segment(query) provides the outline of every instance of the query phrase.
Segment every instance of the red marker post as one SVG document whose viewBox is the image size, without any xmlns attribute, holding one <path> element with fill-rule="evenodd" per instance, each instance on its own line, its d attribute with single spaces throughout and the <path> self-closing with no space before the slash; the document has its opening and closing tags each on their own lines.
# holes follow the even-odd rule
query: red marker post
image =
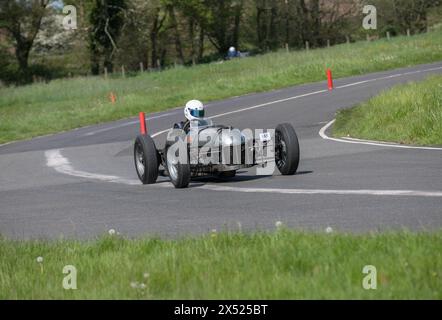
<svg viewBox="0 0 442 320">
<path fill-rule="evenodd" d="M 333 82 L 332 73 L 331 69 L 327 69 L 328 86 L 328 90 L 331 91 L 332 91 L 334 87 L 333 86 Z"/>
<path fill-rule="evenodd" d="M 139 114 L 140 126 L 140 133 L 143 135 L 147 134 L 146 125 L 145 117 L 145 113 L 144 112 L 140 112 Z"/>
</svg>

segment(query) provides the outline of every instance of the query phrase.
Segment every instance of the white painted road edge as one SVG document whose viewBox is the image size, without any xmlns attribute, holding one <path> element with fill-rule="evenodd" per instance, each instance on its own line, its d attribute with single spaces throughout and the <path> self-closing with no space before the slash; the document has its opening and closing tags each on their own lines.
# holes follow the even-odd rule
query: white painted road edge
<svg viewBox="0 0 442 320">
<path fill-rule="evenodd" d="M 270 188 L 248 188 L 224 186 L 219 186 L 211 184 L 206 184 L 194 188 L 213 191 L 226 192 L 259 193 L 293 194 L 312 195 L 354 195 L 359 196 L 363 195 L 378 196 L 403 196 L 426 197 L 442 197 L 442 191 L 429 191 L 407 190 L 338 190 L 316 189 L 292 189 Z M 77 177 L 97 180 L 105 182 L 109 182 L 130 185 L 140 185 L 139 180 L 122 178 L 117 176 L 91 173 L 77 170 L 74 169 L 67 158 L 62 155 L 60 150 L 49 150 L 44 153 L 47 161 L 47 166 L 53 168 L 58 172 L 64 174 Z M 173 188 L 172 184 L 168 182 L 151 185 L 152 187 Z"/>
<path fill-rule="evenodd" d="M 138 185 L 140 184 L 139 180 L 126 179 L 116 176 L 107 175 L 101 174 L 91 173 L 74 169 L 68 159 L 64 157 L 59 149 L 51 150 L 45 151 L 46 163 L 47 166 L 54 169 L 58 172 L 64 174 L 76 177 L 91 179 L 108 182 L 120 183 L 130 185 Z"/>
<path fill-rule="evenodd" d="M 339 142 L 354 144 L 360 144 L 376 146 L 396 148 L 409 149 L 431 150 L 442 151 L 442 148 L 434 147 L 426 147 L 414 146 L 404 145 L 392 143 L 375 141 L 358 139 L 354 138 L 334 138 L 327 136 L 326 132 L 330 126 L 331 126 L 335 123 L 336 119 L 334 119 L 326 124 L 325 126 L 320 129 L 319 134 L 323 139 L 332 141 Z"/>
</svg>

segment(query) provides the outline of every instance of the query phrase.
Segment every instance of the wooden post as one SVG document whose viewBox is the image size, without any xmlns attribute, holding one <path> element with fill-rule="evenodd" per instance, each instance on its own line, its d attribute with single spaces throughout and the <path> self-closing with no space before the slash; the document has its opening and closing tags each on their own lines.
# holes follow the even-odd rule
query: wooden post
<svg viewBox="0 0 442 320">
<path fill-rule="evenodd" d="M 192 65 L 195 66 L 196 64 L 195 58 L 196 57 L 192 56 Z"/>
<path fill-rule="evenodd" d="M 107 81 L 108 76 L 108 72 L 107 67 L 104 67 L 104 77 Z"/>
<path fill-rule="evenodd" d="M 143 62 L 140 62 L 140 72 L 143 73 L 144 71 L 144 69 Z"/>
<path fill-rule="evenodd" d="M 349 44 L 350 44 L 350 38 L 347 34 L 346 39 L 346 43 Z"/>
<path fill-rule="evenodd" d="M 328 38 L 327 43 L 327 48 L 330 48 L 331 44 L 330 45 L 330 41 Z"/>
<path fill-rule="evenodd" d="M 305 45 L 306 47 L 306 49 L 308 52 L 310 47 L 309 46 L 309 41 L 306 41 Z"/>
<path fill-rule="evenodd" d="M 388 30 L 386 34 L 387 36 L 387 40 L 390 40 L 390 33 Z"/>
<path fill-rule="evenodd" d="M 410 29 L 407 29 L 407 37 L 410 37 L 411 35 Z"/>
<path fill-rule="evenodd" d="M 367 42 L 370 42 L 370 35 L 368 34 L 367 33 L 366 38 Z"/>
<path fill-rule="evenodd" d="M 285 47 L 287 54 L 289 51 L 289 44 L 287 43 L 285 43 Z"/>
<path fill-rule="evenodd" d="M 157 59 L 157 67 L 160 71 L 161 70 L 161 66 L 160 59 Z"/>
<path fill-rule="evenodd" d="M 125 78 L 125 68 L 123 64 L 121 67 L 122 77 Z"/>
</svg>

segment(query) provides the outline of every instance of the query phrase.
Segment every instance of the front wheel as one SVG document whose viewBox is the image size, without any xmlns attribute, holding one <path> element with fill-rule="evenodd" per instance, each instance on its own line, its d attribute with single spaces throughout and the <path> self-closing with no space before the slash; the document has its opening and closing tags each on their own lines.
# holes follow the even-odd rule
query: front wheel
<svg viewBox="0 0 442 320">
<path fill-rule="evenodd" d="M 294 175 L 298 168 L 300 156 L 299 142 L 297 136 L 296 132 L 291 124 L 285 123 L 277 126 L 275 132 L 275 157 L 276 165 L 283 176 L 284 175 Z"/>
<path fill-rule="evenodd" d="M 143 184 L 151 184 L 155 183 L 158 177 L 159 168 L 157 150 L 155 144 L 153 140 L 150 136 L 146 135 L 138 135 L 135 141 L 134 148 L 134 159 L 136 171 L 138 176 L 140 180 Z"/>
</svg>

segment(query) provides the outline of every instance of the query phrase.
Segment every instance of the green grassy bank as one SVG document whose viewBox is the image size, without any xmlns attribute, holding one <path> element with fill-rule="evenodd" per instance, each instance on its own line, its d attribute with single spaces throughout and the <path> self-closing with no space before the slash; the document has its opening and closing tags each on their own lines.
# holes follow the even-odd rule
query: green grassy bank
<svg viewBox="0 0 442 320">
<path fill-rule="evenodd" d="M 375 140 L 389 141 L 407 144 L 426 145 L 442 145 L 442 76 L 432 76 L 421 82 L 402 85 L 397 86 L 353 108 L 340 111 L 337 116 L 336 122 L 333 129 L 333 135 L 340 137 L 352 136 L 351 137 Z"/>
<path fill-rule="evenodd" d="M 381 234 L 354 235 L 333 233 L 303 233 L 283 229 L 270 233 L 236 234 L 218 233 L 192 238 L 173 240 L 145 239 L 129 240 L 116 236 L 107 236 L 95 241 L 22 241 L 0 240 L 0 299 L 116 299 L 326 299 L 442 299 L 442 232 L 423 233 L 396 232 Z M 77 290 L 65 290 L 62 285 L 65 276 L 62 272 L 65 265 L 74 265 L 77 272 Z M 363 269 L 367 264 L 376 267 L 377 290 L 365 290 L 362 285 L 365 276 Z M 42 262 L 37 262 L 37 257 L 42 257 Z"/>
</svg>

